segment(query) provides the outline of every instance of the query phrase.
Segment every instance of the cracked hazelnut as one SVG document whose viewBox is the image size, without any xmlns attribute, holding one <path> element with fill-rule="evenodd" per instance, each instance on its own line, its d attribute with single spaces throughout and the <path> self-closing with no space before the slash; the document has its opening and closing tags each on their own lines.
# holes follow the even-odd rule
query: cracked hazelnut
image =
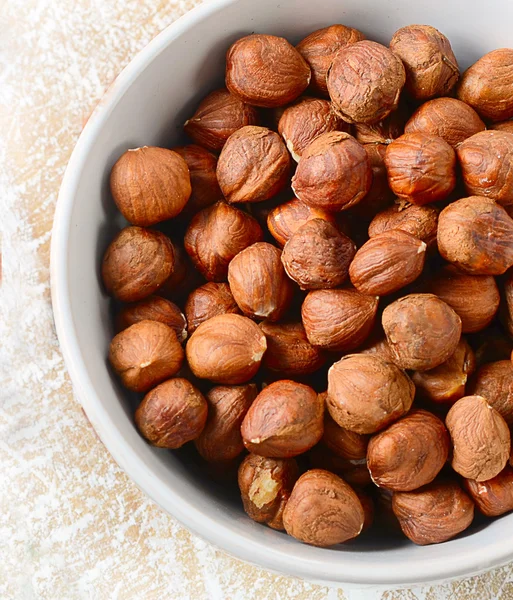
<svg viewBox="0 0 513 600">
<path fill-rule="evenodd" d="M 284 270 L 281 261 L 281 251 L 267 242 L 260 242 L 250 246 L 238 254 L 230 263 L 228 271 L 228 279 L 233 297 L 244 314 L 248 316 L 277 321 L 285 314 L 290 305 L 293 294 L 293 287 Z"/>
<path fill-rule="evenodd" d="M 229 49 L 226 58 L 226 86 L 231 92 L 249 104 L 262 107 L 271 108 L 289 104 L 299 96 L 309 85 L 311 77 L 310 67 L 298 51 L 284 38 L 271 35 L 253 34 L 238 39 Z"/>
<path fill-rule="evenodd" d="M 377 214 L 373 219 L 369 225 L 368 232 L 369 237 L 372 238 L 387 231 L 394 230 L 401 230 L 410 234 L 423 242 L 427 245 L 428 249 L 436 245 L 438 222 L 438 210 L 429 205 L 419 206 L 413 204 L 403 208 L 396 203 L 393 206 Z"/>
<path fill-rule="evenodd" d="M 306 149 L 300 158 L 296 172 L 292 180 L 292 185 L 295 195 L 304 202 L 312 206 L 334 212 L 347 209 L 356 204 L 364 197 L 369 190 L 372 182 L 372 173 L 369 158 L 363 146 L 347 133 L 343 132 L 330 132 L 322 135 L 315 139 Z"/>
<path fill-rule="evenodd" d="M 347 541 L 359 535 L 363 528 L 365 516 L 361 502 L 352 488 L 337 475 L 321 469 L 313 469 L 303 474 L 295 484 L 283 514 L 283 521 L 285 529 L 289 535 L 307 544 L 322 547 L 327 547 Z"/>
<path fill-rule="evenodd" d="M 219 202 L 201 211 L 191 221 L 184 238 L 185 248 L 197 270 L 208 280 L 220 282 L 227 279 L 229 263 L 239 252 L 263 238 L 263 232 L 256 220 L 246 213 L 223 202 Z"/>
<path fill-rule="evenodd" d="M 444 542 L 454 537 L 469 527 L 473 520 L 474 514 L 474 505 L 472 501 L 456 482 L 434 482 L 416 491 L 394 493 L 392 500 L 393 511 L 399 521 L 402 531 L 410 540 L 419 545 L 424 545 Z"/>
<path fill-rule="evenodd" d="M 203 429 L 207 418 L 207 404 L 202 394 L 188 381 L 182 378 L 174 378 L 160 384 L 147 394 L 135 412 L 135 422 L 142 435 L 153 445 L 161 448 L 176 449 L 188 442 L 198 437 Z"/>
<path fill-rule="evenodd" d="M 388 146 L 386 151 L 385 160 L 390 188 L 400 198 L 404 199 L 413 204 L 421 205 L 445 199 L 453 190 L 456 184 L 456 156 L 452 147 L 445 141 L 439 137 L 422 133 L 406 133 Z"/>
<path fill-rule="evenodd" d="M 479 511 L 487 517 L 494 517 L 499 516 L 513 510 L 513 469 L 507 465 L 504 470 L 493 478 L 487 481 L 479 482 L 469 479 L 465 479 L 463 483 L 465 488 L 475 503 Z"/>
<path fill-rule="evenodd" d="M 357 433 L 340 427 L 333 419 L 328 412 L 325 412 L 324 421 L 324 432 L 322 441 L 330 450 L 343 459 L 355 461 L 366 459 L 369 440 L 369 436 Z M 327 398 L 327 392 L 324 397 Z"/>
<path fill-rule="evenodd" d="M 275 132 L 263 127 L 247 126 L 236 131 L 227 141 L 219 157 L 217 168 L 217 176 L 220 187 L 224 196 L 229 203 L 261 202 L 271 198 L 283 189 L 289 177 L 291 163 L 289 154 L 285 145 L 280 136 Z"/>
<path fill-rule="evenodd" d="M 283 512 L 299 474 L 299 470 L 296 462 L 293 458 L 285 459 L 267 458 L 253 454 L 249 454 L 240 465 L 238 475 L 238 481 L 244 508 L 249 517 L 256 522 L 263 523 L 274 529 L 283 530 Z"/>
<path fill-rule="evenodd" d="M 372 437 L 369 443 L 367 458 L 369 471 L 375 484 L 393 491 L 411 491 L 432 482 L 444 466 L 449 456 L 450 444 L 449 435 L 443 421 L 434 415 L 424 410 L 415 410 L 394 423 L 380 433 Z"/>
<path fill-rule="evenodd" d="M 400 93 L 404 85 L 406 77 L 403 64 L 399 58 L 384 46 L 375 42 L 365 40 L 350 45 L 340 50 L 334 58 L 327 75 L 327 83 L 328 91 L 336 112 L 346 121 L 350 123 L 375 123 L 385 118 L 398 107 Z"/>
<path fill-rule="evenodd" d="M 452 440 L 453 446 L 452 468 L 465 478 L 480 481 L 487 481 L 500 473 L 508 461 L 510 454 L 510 434 L 507 424 L 501 415 L 482 396 L 466 396 L 457 401 L 451 408 L 446 418 L 446 424 Z"/>
<path fill-rule="evenodd" d="M 215 316 L 223 314 L 240 314 L 240 310 L 235 300 L 227 283 L 222 283 L 208 282 L 208 283 L 194 290 L 189 296 L 185 305 L 185 314 L 187 319 L 189 335 L 193 333 L 200 324 Z"/>
<path fill-rule="evenodd" d="M 225 314 L 216 316 L 200 324 L 189 339 L 186 348 L 186 354 L 189 365 L 194 375 L 202 379 L 206 379 L 223 384 L 241 384 L 250 380 L 258 371 L 262 357 L 266 349 L 266 338 L 258 326 L 248 318 L 233 314 Z"/>
<path fill-rule="evenodd" d="M 287 458 L 299 455 L 311 448 L 319 441 L 323 433 L 323 424 L 324 402 L 313 389 L 308 386 L 287 380 L 280 380 L 265 387 L 256 398 L 246 415 L 241 426 L 241 432 L 244 444 L 250 452 L 264 456 L 278 458 Z"/>
<path fill-rule="evenodd" d="M 134 324 L 144 320 L 158 321 L 172 328 L 175 332 L 179 342 L 183 342 L 187 336 L 187 322 L 184 315 L 176 304 L 166 299 L 159 296 L 151 296 L 136 303 L 125 306 L 120 312 L 117 319 L 118 331 L 122 331 Z"/>
<path fill-rule="evenodd" d="M 395 301 L 385 308 L 382 317 L 382 324 L 395 362 L 402 368 L 422 371 L 432 369 L 442 364 L 455 352 L 461 336 L 461 319 L 447 304 L 432 294 L 410 294 Z"/>
<path fill-rule="evenodd" d="M 309 293 L 303 303 L 301 312 L 303 324 L 310 343 L 328 350 L 350 351 L 363 343 L 370 333 L 374 325 L 378 306 L 378 298 L 362 294 L 356 290 L 347 289 L 339 290 L 316 290 Z"/>
<path fill-rule="evenodd" d="M 484 397 L 488 403 L 502 416 L 508 425 L 513 425 L 513 365 L 511 360 L 502 360 L 482 365 L 477 372 L 470 387 L 471 394 Z"/>
<path fill-rule="evenodd" d="M 173 272 L 174 268 L 174 247 L 170 240 L 163 234 L 156 231 L 133 226 L 122 229 L 111 242 L 104 255 L 102 266 L 102 278 L 108 293 L 123 302 L 134 302 L 142 299 L 156 292 Z"/>
<path fill-rule="evenodd" d="M 491 199 L 477 196 L 472 196 L 455 201 L 445 208 L 439 215 L 438 240 L 438 245 L 441 256 L 465 272 L 477 275 L 500 275 L 513 265 L 513 221 L 505 210 Z"/>
</svg>

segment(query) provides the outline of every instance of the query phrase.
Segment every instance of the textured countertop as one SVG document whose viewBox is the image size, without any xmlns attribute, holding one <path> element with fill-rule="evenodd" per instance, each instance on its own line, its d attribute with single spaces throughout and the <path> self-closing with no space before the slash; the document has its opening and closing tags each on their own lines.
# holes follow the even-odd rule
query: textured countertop
<svg viewBox="0 0 513 600">
<path fill-rule="evenodd" d="M 512 566 L 471 579 L 442 586 L 392 592 L 336 590 L 273 574 L 235 560 L 197 538 L 145 497 L 117 467 L 89 424 L 73 392 L 58 346 L 52 319 L 49 283 L 49 245 L 55 204 L 64 169 L 87 116 L 120 70 L 162 29 L 197 3 L 192 0 L 0 0 L 0 213 L 3 273 L 0 295 L 0 599 L 49 599 L 54 600 L 99 599 L 141 600 L 169 598 L 175 600 L 301 600 L 418 600 L 513 599 Z"/>
</svg>

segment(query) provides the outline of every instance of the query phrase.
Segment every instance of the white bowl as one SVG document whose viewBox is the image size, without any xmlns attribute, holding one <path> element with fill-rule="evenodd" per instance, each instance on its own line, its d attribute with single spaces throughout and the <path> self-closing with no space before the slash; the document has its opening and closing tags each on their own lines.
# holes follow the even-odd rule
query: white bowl
<svg viewBox="0 0 513 600">
<path fill-rule="evenodd" d="M 150 447 L 138 434 L 132 422 L 133 407 L 107 368 L 106 353 L 112 333 L 108 300 L 99 281 L 99 266 L 102 254 L 117 227 L 114 207 L 108 192 L 108 172 L 123 150 L 147 144 L 171 146 L 180 139 L 183 124 L 200 98 L 223 81 L 224 53 L 232 41 L 253 31 L 282 35 L 294 43 L 313 30 L 337 22 L 360 28 L 368 37 L 387 44 L 395 29 L 410 23 L 431 24 L 446 33 L 463 68 L 491 49 L 513 45 L 513 2 L 492 0 L 485 4 L 460 0 L 431 0 L 427 2 L 395 0 L 214 0 L 194 9 L 165 30 L 141 52 L 116 80 L 85 128 L 74 151 L 63 182 L 55 216 L 52 245 L 52 290 L 56 325 L 64 356 L 76 390 L 90 421 L 116 461 L 144 492 L 191 530 L 235 556 L 270 569 L 319 581 L 363 585 L 404 585 L 443 580 L 478 572 L 513 559 L 513 514 L 487 523 L 452 541 L 435 546 L 419 547 L 408 542 L 365 539 L 329 550 L 302 545 L 286 535 L 257 524 L 245 516 L 239 502 L 211 486 L 184 457 Z"/>
</svg>

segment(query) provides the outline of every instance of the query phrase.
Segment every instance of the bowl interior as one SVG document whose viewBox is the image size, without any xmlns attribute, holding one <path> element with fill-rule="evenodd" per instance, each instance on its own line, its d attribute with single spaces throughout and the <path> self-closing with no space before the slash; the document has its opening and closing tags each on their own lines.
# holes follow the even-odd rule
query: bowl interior
<svg viewBox="0 0 513 600">
<path fill-rule="evenodd" d="M 225 0 L 209 2 L 190 13 L 159 36 L 120 76 L 85 129 L 66 173 L 56 214 L 52 252 L 53 296 L 58 333 L 73 381 L 88 416 L 115 459 L 147 494 L 191 529 L 233 554 L 268 568 L 318 580 L 362 584 L 404 584 L 448 578 L 474 572 L 508 560 L 512 553 L 513 514 L 486 524 L 476 523 L 470 532 L 450 542 L 432 547 L 418 547 L 404 540 L 376 539 L 370 536 L 334 549 L 323 550 L 302 545 L 281 533 L 253 523 L 243 513 L 236 491 L 224 485 L 211 485 L 186 450 L 175 453 L 153 449 L 143 441 L 133 426 L 133 404 L 111 375 L 105 359 L 112 332 L 108 301 L 99 278 L 99 265 L 104 250 L 120 224 L 108 190 L 108 174 L 114 162 L 125 149 L 145 145 L 160 145 L 169 147 L 181 141 L 183 122 L 193 111 L 199 98 L 223 82 L 224 53 L 232 41 L 253 31 L 283 35 L 294 43 L 315 29 L 336 22 L 360 28 L 369 38 L 387 44 L 396 28 L 411 23 L 426 23 L 437 27 L 449 37 L 462 69 L 492 48 L 513 45 L 513 3 L 492 1 L 485 5 L 454 0 L 432 0 L 428 3 L 415 3 L 410 0 L 258 0 Z"/>
</svg>

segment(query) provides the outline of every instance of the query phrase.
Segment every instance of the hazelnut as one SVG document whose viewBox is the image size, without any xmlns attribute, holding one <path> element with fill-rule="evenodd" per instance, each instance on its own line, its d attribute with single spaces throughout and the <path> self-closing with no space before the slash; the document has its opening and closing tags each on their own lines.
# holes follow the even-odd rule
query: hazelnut
<svg viewBox="0 0 513 600">
<path fill-rule="evenodd" d="M 476 365 L 479 367 L 490 362 L 509 359 L 513 349 L 513 342 L 510 337 L 505 334 L 502 330 L 498 330 L 495 326 L 482 332 L 483 336 L 476 336 L 475 343 L 475 351 Z"/>
<path fill-rule="evenodd" d="M 481 131 L 485 130 L 486 126 L 474 109 L 458 99 L 445 97 L 432 99 L 420 106 L 409 119 L 405 126 L 404 133 L 423 133 L 437 136 L 443 139 L 454 148 L 466 139 Z"/>
<path fill-rule="evenodd" d="M 226 58 L 226 87 L 234 94 L 249 104 L 262 107 L 271 108 L 288 104 L 297 98 L 309 85 L 311 77 L 310 68 L 299 52 L 284 38 L 270 35 L 252 34 L 239 39 L 229 48 Z"/>
<path fill-rule="evenodd" d="M 305 97 L 285 109 L 278 123 L 278 131 L 283 138 L 290 153 L 295 161 L 298 162 L 306 147 L 321 134 L 339 130 L 348 132 L 349 126 L 340 119 L 332 110 L 329 102 L 321 99 Z"/>
<path fill-rule="evenodd" d="M 463 483 L 467 491 L 475 503 L 479 511 L 487 517 L 494 517 L 499 516 L 513 510 L 513 469 L 507 465 L 504 470 L 495 477 L 487 481 L 479 482 L 469 479 L 465 479 Z"/>
<path fill-rule="evenodd" d="M 459 99 L 473 107 L 482 117 L 496 121 L 510 119 L 513 115 L 513 49 L 503 48 L 487 53 L 465 71 L 462 76 L 457 92 Z"/>
<path fill-rule="evenodd" d="M 187 342 L 186 354 L 189 365 L 194 375 L 202 379 L 206 379 L 223 384 L 240 384 L 249 381 L 258 371 L 262 357 L 266 349 L 266 338 L 258 326 L 248 318 L 233 314 L 224 314 L 213 317 L 199 325 Z"/>
<path fill-rule="evenodd" d="M 192 334 L 200 324 L 215 316 L 223 314 L 240 314 L 240 310 L 234 299 L 229 287 L 228 283 L 221 283 L 210 282 L 198 288 L 191 293 L 188 298 L 185 307 L 185 313 L 187 320 L 189 334 Z"/>
<path fill-rule="evenodd" d="M 238 481 L 245 512 L 256 522 L 265 523 L 273 529 L 283 530 L 283 513 L 293 487 L 299 475 L 299 470 L 296 462 L 293 458 L 285 459 L 268 458 L 249 453 L 240 465 L 238 475 Z"/>
<path fill-rule="evenodd" d="M 425 25 L 409 25 L 396 31 L 390 43 L 390 48 L 402 61 L 406 70 L 406 88 L 413 98 L 420 100 L 426 100 L 434 97 L 447 95 L 457 82 L 459 77 L 459 67 L 449 41 L 442 33 L 433 27 Z"/>
<path fill-rule="evenodd" d="M 465 387 L 469 376 L 475 371 L 476 365 L 474 354 L 467 341 L 462 337 L 454 353 L 447 361 L 433 369 L 426 371 L 415 371 L 410 375 L 416 387 L 417 395 L 422 398 L 437 403 L 452 403 L 465 395 Z"/>
<path fill-rule="evenodd" d="M 503 285 L 503 291 L 504 299 L 502 313 L 501 317 L 505 328 L 511 337 L 513 337 L 513 270 L 510 270 L 506 276 Z"/>
<path fill-rule="evenodd" d="M 446 417 L 446 424 L 452 440 L 453 446 L 452 468 L 465 478 L 480 481 L 487 481 L 500 473 L 508 461 L 510 454 L 510 434 L 507 424 L 501 415 L 482 396 L 466 396 L 457 401 L 451 408 Z"/>
<path fill-rule="evenodd" d="M 174 250 L 174 268 L 172 273 L 159 288 L 159 295 L 176 302 L 181 303 L 184 298 L 186 298 L 191 286 L 195 288 L 203 279 L 199 273 L 194 268 L 182 244 L 172 241 Z"/>
<path fill-rule="evenodd" d="M 117 323 L 119 332 L 140 321 L 147 320 L 157 321 L 163 323 L 175 331 L 179 342 L 183 342 L 187 336 L 187 323 L 184 315 L 176 304 L 159 296 L 151 296 L 136 303 L 125 306 L 118 315 Z"/>
<path fill-rule="evenodd" d="M 367 467 L 366 458 L 358 459 L 349 459 L 343 458 L 328 448 L 322 441 L 308 452 L 308 462 L 311 468 L 323 469 L 332 472 L 345 480 L 348 483 L 353 486 L 364 487 L 373 484 Z"/>
<path fill-rule="evenodd" d="M 228 279 L 233 296 L 243 313 L 248 316 L 275 321 L 283 317 L 290 305 L 293 294 L 293 287 L 284 270 L 280 259 L 281 251 L 267 242 L 260 242 L 250 246 L 238 254 L 230 263 L 228 271 Z"/>
<path fill-rule="evenodd" d="M 359 350 L 360 353 L 374 355 L 382 359 L 383 361 L 393 363 L 394 361 L 394 357 L 384 334 L 376 332 L 377 333 L 372 334 L 365 344 Z"/>
<path fill-rule="evenodd" d="M 500 360 L 482 365 L 477 372 L 475 377 L 471 383 L 470 390 L 472 394 L 484 397 L 488 403 L 502 416 L 508 425 L 513 425 L 513 365 L 511 360 Z"/>
<path fill-rule="evenodd" d="M 333 452 L 338 456 L 347 460 L 356 461 L 366 459 L 369 440 L 369 436 L 357 433 L 340 427 L 333 419 L 328 412 L 325 412 L 324 421 L 324 432 L 322 442 Z M 327 399 L 327 392 L 324 398 Z"/>
<path fill-rule="evenodd" d="M 384 488 L 374 487 L 372 491 L 376 507 L 376 523 L 385 534 L 389 537 L 400 535 L 403 535 L 399 522 L 392 509 L 392 499 L 394 494 L 390 491 Z"/>
<path fill-rule="evenodd" d="M 209 462 L 225 462 L 235 459 L 244 449 L 240 428 L 243 420 L 258 392 L 256 384 L 250 384 L 242 386 L 218 386 L 211 389 L 206 396 L 208 408 L 208 417 L 204 428 L 195 441 L 195 445 L 200 455 Z"/>
<path fill-rule="evenodd" d="M 513 221 L 504 209 L 491 199 L 477 196 L 472 196 L 455 201 L 445 208 L 439 215 L 438 240 L 438 248 L 443 258 L 457 266 L 461 270 L 467 273 L 478 275 L 500 275 L 513 265 Z"/>
<path fill-rule="evenodd" d="M 270 211 L 267 218 L 267 226 L 271 234 L 280 246 L 284 246 L 293 234 L 304 224 L 313 219 L 323 219 L 331 223 L 335 224 L 335 219 L 333 214 L 320 208 L 310 206 L 295 198 L 277 206 Z"/>
<path fill-rule="evenodd" d="M 444 466 L 449 456 L 450 444 L 449 435 L 443 421 L 431 413 L 424 410 L 415 410 L 391 425 L 380 433 L 372 437 L 369 443 L 367 458 L 369 471 L 373 480 L 376 485 L 395 491 L 411 491 L 432 482 Z"/>
<path fill-rule="evenodd" d="M 104 255 L 102 266 L 102 278 L 108 293 L 123 302 L 135 302 L 155 293 L 172 273 L 174 268 L 174 248 L 170 240 L 163 233 L 134 226 L 122 229 L 111 242 Z"/>
<path fill-rule="evenodd" d="M 427 283 L 427 291 L 436 295 L 450 306 L 462 320 L 462 333 L 472 333 L 483 329 L 489 325 L 497 312 L 500 301 L 500 295 L 494 277 L 490 275 L 471 275 L 459 272 L 454 266 L 446 266 L 432 276 Z"/>
<path fill-rule="evenodd" d="M 422 371 L 432 369 L 442 364 L 455 352 L 460 339 L 461 331 L 461 320 L 454 310 L 437 297 L 431 294 L 410 294 L 395 301 L 385 308 L 382 317 L 382 324 L 395 361 L 401 368 Z"/>
<path fill-rule="evenodd" d="M 352 240 L 339 231 L 332 223 L 322 219 L 313 219 L 308 221 L 297 230 L 285 244 L 281 257 L 282 263 L 288 276 L 296 282 L 302 290 L 334 288 L 338 286 L 347 279 L 350 265 L 355 254 L 356 248 Z"/>
<path fill-rule="evenodd" d="M 145 392 L 166 379 L 176 374 L 182 366 L 184 352 L 177 338 L 175 331 L 166 325 L 157 321 L 143 320 L 127 328 L 115 336 L 110 344 L 109 361 L 125 387 L 130 390 L 138 392 Z"/>
<path fill-rule="evenodd" d="M 469 194 L 487 197 L 505 205 L 513 204 L 513 134 L 502 131 L 482 131 L 462 142 L 457 149 L 457 153 L 466 190 Z"/>
<path fill-rule="evenodd" d="M 399 58 L 384 46 L 375 42 L 365 40 L 347 46 L 339 51 L 335 56 L 327 74 L 327 88 L 335 110 L 344 120 L 350 123 L 374 123 L 384 119 L 398 107 L 400 93 L 404 85 L 406 77 L 403 64 Z"/>
<path fill-rule="evenodd" d="M 352 284 L 362 293 L 379 296 L 389 294 L 398 290 L 412 282 L 421 274 L 424 266 L 426 250 L 426 244 L 407 232 L 398 229 L 384 232 L 376 235 L 367 241 L 357 252 L 349 268 L 349 273 Z"/>
<path fill-rule="evenodd" d="M 227 279 L 229 262 L 242 250 L 263 238 L 263 232 L 256 220 L 246 213 L 223 202 L 219 202 L 197 213 L 190 223 L 184 238 L 185 248 L 197 270 L 208 280 L 220 282 Z"/>
<path fill-rule="evenodd" d="M 309 343 L 303 325 L 295 322 L 285 323 L 273 323 L 267 320 L 262 322 L 260 326 L 266 337 L 267 343 L 267 350 L 263 358 L 263 366 L 284 376 L 291 376 L 309 374 L 318 370 L 325 362 L 325 357 L 321 350 Z"/>
<path fill-rule="evenodd" d="M 135 413 L 135 422 L 142 435 L 153 445 L 161 448 L 176 449 L 199 436 L 203 429 L 207 418 L 207 403 L 201 393 L 188 380 L 181 378 L 175 378 L 162 383 L 150 391 L 144 398 Z"/>
<path fill-rule="evenodd" d="M 238 97 L 224 88 L 221 88 L 210 93 L 202 100 L 193 116 L 184 124 L 184 129 L 188 136 L 201 146 L 216 152 L 221 150 L 229 137 L 239 129 L 246 126 L 257 125 L 259 121 L 257 110 L 245 103 Z"/>
<path fill-rule="evenodd" d="M 393 511 L 399 521 L 402 531 L 410 540 L 419 545 L 424 545 L 444 542 L 454 537 L 469 527 L 474 517 L 474 505 L 472 501 L 456 482 L 434 482 L 418 490 L 407 492 L 393 493 L 392 504 Z"/>
<path fill-rule="evenodd" d="M 354 123 L 355 138 L 364 145 L 368 144 L 373 145 L 378 144 L 387 145 L 399 137 L 404 133 L 404 127 L 407 120 L 407 113 L 404 106 L 400 105 L 398 109 L 389 114 L 385 119 L 372 123 Z"/>
<path fill-rule="evenodd" d="M 328 94 L 327 84 L 326 79 L 329 68 L 337 52 L 341 49 L 349 45 L 364 39 L 364 35 L 356 29 L 339 24 L 335 24 L 315 31 L 310 34 L 299 43 L 296 48 L 310 66 L 312 76 L 310 84 L 311 90 L 324 96 Z"/>
<path fill-rule="evenodd" d="M 315 139 L 306 149 L 300 158 L 296 172 L 292 180 L 292 185 L 295 195 L 304 202 L 312 206 L 334 212 L 347 209 L 359 202 L 369 190 L 372 182 L 372 173 L 369 159 L 363 146 L 350 135 L 343 132 L 330 132 L 322 135 Z"/>
<path fill-rule="evenodd" d="M 191 195 L 191 183 L 188 166 L 181 156 L 170 150 L 162 148 L 143 146 L 145 147 L 128 150 L 120 157 L 112 169 L 110 177 L 110 187 L 115 202 L 122 215 L 132 224 L 142 226 L 150 226 L 177 216 L 185 206 Z"/>
<path fill-rule="evenodd" d="M 359 535 L 363 528 L 365 516 L 361 502 L 352 488 L 342 479 L 336 475 L 327 471 L 319 469 L 313 469 L 303 474 L 295 484 L 283 514 L 283 521 L 285 529 L 289 535 L 305 543 L 321 547 L 327 547 L 347 541 Z"/>
<path fill-rule="evenodd" d="M 302 306 L 302 320 L 308 339 L 311 344 L 330 350 L 348 351 L 357 347 L 363 343 L 370 333 L 374 325 L 378 306 L 378 298 L 366 295 L 351 289 L 342 289 L 340 290 L 315 290 L 308 294 Z"/>
<path fill-rule="evenodd" d="M 236 131 L 227 141 L 219 157 L 217 168 L 217 176 L 220 187 L 224 196 L 229 203 L 260 202 L 269 199 L 281 191 L 288 181 L 291 163 L 289 154 L 280 136 L 275 132 L 263 127 L 247 126 Z"/>
<path fill-rule="evenodd" d="M 362 434 L 373 433 L 385 427 L 406 413 L 410 408 L 414 398 L 415 388 L 408 376 L 396 366 L 370 354 L 354 354 L 345 356 L 331 367 L 328 373 L 328 396 L 326 402 L 330 415 L 340 427 Z"/>
<path fill-rule="evenodd" d="M 496 123 L 491 124 L 488 128 L 493 130 L 502 131 L 509 133 L 513 133 L 513 121 L 509 120 L 508 121 L 504 121 Z"/>
<path fill-rule="evenodd" d="M 421 205 L 445 199 L 454 189 L 456 182 L 456 156 L 452 147 L 442 138 L 422 133 L 406 133 L 388 146 L 385 157 L 385 164 L 387 169 L 390 188 L 400 198 L 404 199 L 413 204 Z"/>
<path fill-rule="evenodd" d="M 372 497 L 367 493 L 360 489 L 354 489 L 355 492 L 359 499 L 361 504 L 364 511 L 364 522 L 361 533 L 363 533 L 371 528 L 374 522 L 375 516 L 375 512 L 374 503 Z"/>
<path fill-rule="evenodd" d="M 377 214 L 371 222 L 368 229 L 368 236 L 372 238 L 387 231 L 394 230 L 401 230 L 406 232 L 425 243 L 428 248 L 436 246 L 437 231 L 438 225 L 438 210 L 433 207 L 428 205 L 420 206 L 412 204 L 404 208 L 395 203 L 393 206 Z"/>
<path fill-rule="evenodd" d="M 287 380 L 281 380 L 266 386 L 257 397 L 246 414 L 241 427 L 241 432 L 244 444 L 249 451 L 263 456 L 279 458 L 287 458 L 299 455 L 311 448 L 319 441 L 323 433 L 323 424 L 324 402 L 313 389 L 308 386 Z"/>
</svg>

